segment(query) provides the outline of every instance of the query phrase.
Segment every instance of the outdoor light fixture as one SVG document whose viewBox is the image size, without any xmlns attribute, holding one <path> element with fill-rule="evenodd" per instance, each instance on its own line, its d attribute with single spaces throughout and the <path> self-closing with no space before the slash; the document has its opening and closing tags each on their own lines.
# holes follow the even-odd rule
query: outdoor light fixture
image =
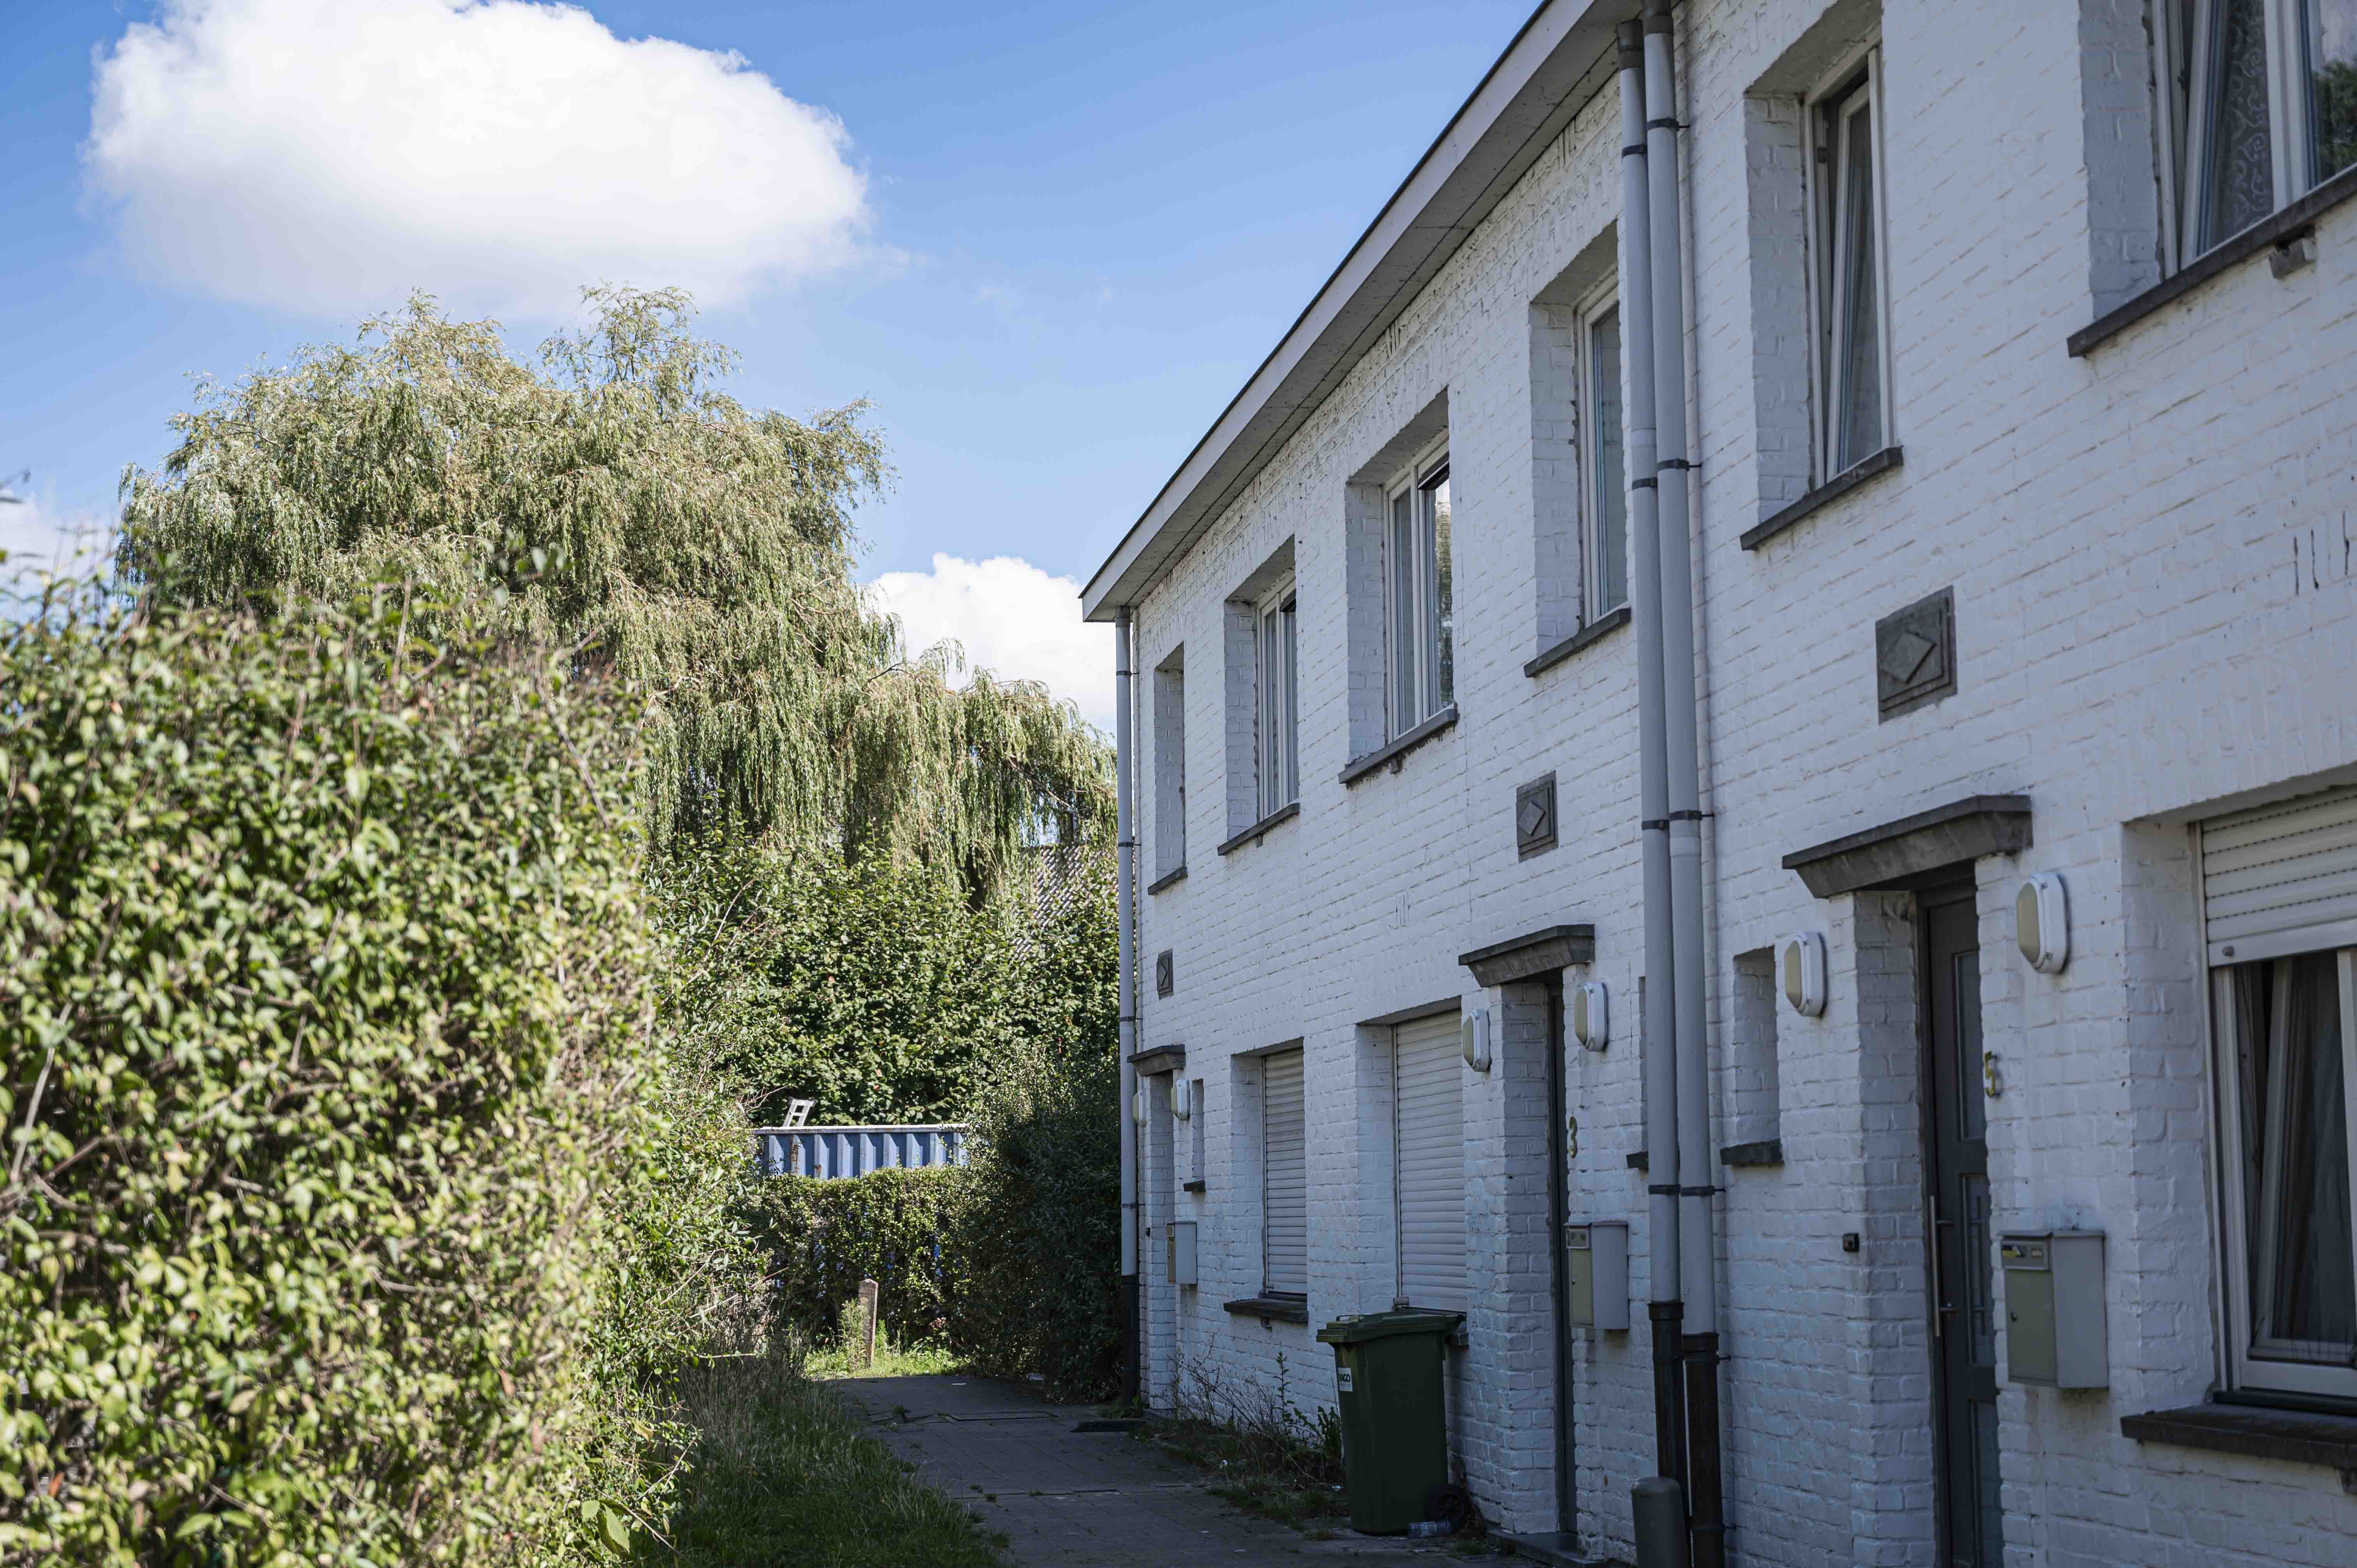
<svg viewBox="0 0 2357 1568">
<path fill-rule="evenodd" d="M 1787 936 L 1778 943 L 1777 971 L 1787 1002 L 1800 1015 L 1813 1017 L 1823 1015 L 1826 1004 L 1826 963 L 1824 941 L 1822 933 L 1809 932 Z"/>
<path fill-rule="evenodd" d="M 2040 873 L 2027 877 L 2018 887 L 2015 902 L 2018 945 L 2024 957 L 2039 973 L 2059 973 L 2067 964 L 2070 950 L 2066 890 L 2059 874 Z"/>
<path fill-rule="evenodd" d="M 1482 1007 L 1469 1013 L 1462 1022 L 1463 1054 L 1466 1063 L 1477 1071 L 1486 1072 L 1491 1069 L 1492 1058 L 1491 1049 L 1491 1019 L 1487 1007 Z"/>
<path fill-rule="evenodd" d="M 1608 989 L 1605 982 L 1594 981 L 1581 983 L 1571 989 L 1568 996 L 1571 1034 L 1580 1046 L 1591 1051 L 1603 1051 L 1609 1041 Z"/>
<path fill-rule="evenodd" d="M 1143 1127 L 1147 1118 L 1147 1100 L 1145 1086 L 1142 1079 L 1134 1092 L 1132 1111 L 1134 1122 Z"/>
<path fill-rule="evenodd" d="M 1191 1115 L 1191 1081 L 1182 1077 L 1174 1078 L 1172 1101 L 1173 1113 L 1178 1120 L 1188 1120 Z"/>
</svg>

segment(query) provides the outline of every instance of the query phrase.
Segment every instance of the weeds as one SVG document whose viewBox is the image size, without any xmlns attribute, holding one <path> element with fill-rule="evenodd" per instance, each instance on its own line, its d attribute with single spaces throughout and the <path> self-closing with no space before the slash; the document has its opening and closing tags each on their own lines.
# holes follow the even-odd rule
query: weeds
<svg viewBox="0 0 2357 1568">
<path fill-rule="evenodd" d="M 1346 1514 L 1339 1420 L 1330 1409 L 1307 1414 L 1290 1401 L 1286 1359 L 1279 1352 L 1273 1388 L 1231 1380 L 1222 1368 L 1198 1360 L 1182 1361 L 1168 1410 L 1151 1414 L 1146 1431 L 1166 1449 L 1215 1475 L 1211 1491 L 1250 1512 L 1304 1530 L 1319 1540 L 1329 1538 Z"/>
<path fill-rule="evenodd" d="M 838 1568 L 998 1568 L 1004 1538 L 986 1536 L 967 1509 L 914 1478 L 905 1464 L 859 1429 L 834 1395 L 806 1378 L 790 1350 L 696 1362 L 681 1379 L 682 1418 L 699 1434 L 688 1455 L 663 1543 L 644 1541 L 636 1561 L 643 1568 L 765 1568 L 768 1564 L 824 1563 Z"/>
</svg>

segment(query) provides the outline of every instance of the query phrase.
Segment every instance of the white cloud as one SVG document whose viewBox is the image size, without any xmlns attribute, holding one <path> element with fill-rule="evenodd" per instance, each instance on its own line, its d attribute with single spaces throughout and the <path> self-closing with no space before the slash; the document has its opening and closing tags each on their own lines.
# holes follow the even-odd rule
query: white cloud
<svg viewBox="0 0 2357 1568">
<path fill-rule="evenodd" d="M 833 113 L 791 100 L 740 58 L 657 38 L 620 40 L 583 8 L 522 0 L 165 0 L 156 23 L 133 25 L 98 61 L 86 167 L 91 191 L 114 206 L 124 246 L 135 263 L 174 283 L 232 299 L 331 312 L 393 305 L 418 286 L 463 306 L 543 317 L 566 312 L 581 285 L 607 281 L 688 287 L 712 306 L 845 262 L 866 220 L 865 177 L 847 163 L 848 134 Z"/>
<path fill-rule="evenodd" d="M 909 647 L 918 650 L 949 639 L 963 644 L 968 668 L 987 668 L 995 676 L 1038 680 L 1058 697 L 1075 702 L 1087 720 L 1111 734 L 1114 721 L 1112 629 L 1082 621 L 1076 579 L 1053 575 L 1018 557 L 999 556 L 978 562 L 936 553 L 931 572 L 888 572 L 870 585 L 875 605 L 899 617 Z"/>
</svg>

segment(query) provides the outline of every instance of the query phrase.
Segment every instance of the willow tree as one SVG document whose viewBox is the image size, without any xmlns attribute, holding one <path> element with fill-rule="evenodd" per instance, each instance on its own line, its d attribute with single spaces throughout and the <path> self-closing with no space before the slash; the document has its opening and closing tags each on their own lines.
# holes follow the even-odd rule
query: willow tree
<svg viewBox="0 0 2357 1568">
<path fill-rule="evenodd" d="M 354 346 L 306 348 L 289 366 L 199 387 L 195 407 L 172 420 L 178 442 L 159 471 L 127 471 L 122 564 L 166 600 L 247 606 L 265 614 L 378 583 L 474 596 L 510 635 L 575 649 L 579 662 L 623 681 L 644 697 L 647 820 L 662 848 L 726 837 L 917 860 L 956 871 L 971 890 L 996 887 L 1026 835 L 1046 826 L 1093 836 L 1109 811 L 1110 763 L 1100 737 L 1038 684 L 976 676 L 957 687 L 946 648 L 911 656 L 895 619 L 873 610 L 855 580 L 854 507 L 889 479 L 883 446 L 858 403 L 804 420 L 742 404 L 724 390 L 737 356 L 692 334 L 685 294 L 608 287 L 584 291 L 591 325 L 549 338 L 534 365 L 511 355 L 496 323 L 452 321 L 422 294 L 397 315 L 363 323 Z"/>
</svg>

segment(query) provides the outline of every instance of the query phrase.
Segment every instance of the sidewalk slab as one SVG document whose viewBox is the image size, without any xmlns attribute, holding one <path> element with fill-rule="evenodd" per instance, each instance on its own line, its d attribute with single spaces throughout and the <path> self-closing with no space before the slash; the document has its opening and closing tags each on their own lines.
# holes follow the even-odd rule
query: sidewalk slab
<svg viewBox="0 0 2357 1568">
<path fill-rule="evenodd" d="M 1217 1562 L 1244 1568 L 1294 1568 L 1323 1559 L 1437 1559 L 1451 1554 L 1444 1543 L 1351 1536 L 1316 1541 L 1283 1525 L 1253 1518 L 1211 1494 L 1202 1474 L 1124 1431 L 1075 1431 L 1100 1413 L 1091 1407 L 1049 1405 L 1027 1388 L 980 1377 L 936 1376 L 832 1380 L 828 1385 L 859 1415 L 866 1428 L 939 1489 L 981 1514 L 987 1528 L 1009 1538 L 1008 1558 L 1021 1568 L 1194 1568 Z"/>
</svg>

